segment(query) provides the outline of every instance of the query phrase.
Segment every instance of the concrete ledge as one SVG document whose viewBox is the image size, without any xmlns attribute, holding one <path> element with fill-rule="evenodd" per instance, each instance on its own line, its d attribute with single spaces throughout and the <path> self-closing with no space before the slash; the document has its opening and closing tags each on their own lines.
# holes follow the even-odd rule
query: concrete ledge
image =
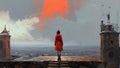
<svg viewBox="0 0 120 68">
<path fill-rule="evenodd" d="M 104 61 L 99 58 L 95 58 L 82 56 L 61 56 L 61 61 L 70 61 L 73 62 L 71 61 L 79 62 L 83 62 L 81 61 L 86 62 L 102 62 Z M 57 56 L 41 56 L 37 57 L 27 60 L 25 61 L 57 61 Z M 20 61 L 19 59 L 18 61 Z M 17 61 L 17 60 L 16 59 L 16 61 Z"/>
<path fill-rule="evenodd" d="M 17 60 L 7 61 L 0 61 L 0 68 L 5 68 L 3 67 L 8 68 L 52 68 L 49 66 L 53 66 L 53 65 L 57 67 L 58 68 L 59 68 L 57 64 L 59 63 L 57 60 L 57 56 L 38 56 L 40 57 L 36 57 L 28 60 L 19 60 L 15 59 Z M 69 68 L 104 68 L 103 61 L 98 58 L 94 58 L 79 56 L 63 56 L 61 57 L 62 59 L 60 63 L 61 63 L 61 66 L 66 66 Z M 62 68 L 64 67 L 60 67 Z"/>
<path fill-rule="evenodd" d="M 48 68 L 49 63 L 51 63 L 51 61 L 37 62 L 23 61 L 24 62 L 20 61 L 21 62 L 15 61 L 10 61 L 8 62 L 0 62 L 0 68 Z M 103 63 L 97 62 L 77 62 L 73 61 L 75 62 L 71 61 L 73 62 L 69 61 L 70 62 L 66 61 L 62 61 L 61 63 L 68 63 L 69 68 L 103 68 Z M 56 63 L 58 61 L 52 61 L 53 64 Z M 53 62 L 54 62 L 54 63 L 53 63 Z"/>
</svg>

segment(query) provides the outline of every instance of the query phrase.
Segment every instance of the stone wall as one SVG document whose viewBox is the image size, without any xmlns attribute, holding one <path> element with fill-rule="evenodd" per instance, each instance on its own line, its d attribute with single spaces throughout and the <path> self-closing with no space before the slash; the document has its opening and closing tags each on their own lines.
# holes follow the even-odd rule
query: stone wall
<svg viewBox="0 0 120 68">
<path fill-rule="evenodd" d="M 29 62 L 25 61 L 27 62 L 0 62 L 0 68 L 49 68 L 47 66 L 49 65 L 47 64 L 51 61 L 39 62 L 31 62 L 33 61 Z M 71 63 L 69 60 L 68 64 L 69 62 L 69 67 L 72 68 L 104 68 L 103 65 L 103 63 L 99 62 L 75 62 L 71 61 Z M 56 62 L 57 62 L 57 61 L 56 60 Z"/>
</svg>

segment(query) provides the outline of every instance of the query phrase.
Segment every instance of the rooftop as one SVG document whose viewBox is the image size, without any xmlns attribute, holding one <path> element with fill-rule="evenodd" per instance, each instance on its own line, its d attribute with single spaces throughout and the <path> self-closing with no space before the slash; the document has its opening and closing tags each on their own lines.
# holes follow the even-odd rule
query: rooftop
<svg viewBox="0 0 120 68">
<path fill-rule="evenodd" d="M 71 61 L 75 62 L 73 61 L 78 62 L 103 62 L 101 59 L 97 58 L 93 58 L 81 56 L 61 56 L 61 61 Z M 57 56 L 38 56 L 40 57 L 36 57 L 28 60 L 26 61 L 39 61 L 37 62 L 42 61 L 57 61 Z"/>
<path fill-rule="evenodd" d="M 9 32 L 6 28 L 6 24 L 4 28 L 4 29 L 0 34 L 1 35 L 9 35 Z"/>
</svg>

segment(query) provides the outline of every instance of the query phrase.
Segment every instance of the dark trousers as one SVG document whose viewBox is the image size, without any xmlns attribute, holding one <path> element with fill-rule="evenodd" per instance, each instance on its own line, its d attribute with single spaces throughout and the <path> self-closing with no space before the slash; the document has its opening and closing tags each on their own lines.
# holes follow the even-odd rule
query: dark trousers
<svg viewBox="0 0 120 68">
<path fill-rule="evenodd" d="M 57 51 L 58 59 L 59 62 L 61 59 L 61 51 Z"/>
</svg>

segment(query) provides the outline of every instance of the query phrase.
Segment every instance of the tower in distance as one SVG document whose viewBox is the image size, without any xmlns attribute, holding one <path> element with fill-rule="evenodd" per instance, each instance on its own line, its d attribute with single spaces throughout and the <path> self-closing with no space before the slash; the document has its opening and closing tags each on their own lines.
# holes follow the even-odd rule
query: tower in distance
<svg viewBox="0 0 120 68">
<path fill-rule="evenodd" d="M 0 57 L 1 59 L 0 60 L 2 60 L 5 59 L 3 60 L 10 59 L 10 39 L 9 30 L 8 32 L 5 25 L 4 29 L 0 34 Z"/>
</svg>

